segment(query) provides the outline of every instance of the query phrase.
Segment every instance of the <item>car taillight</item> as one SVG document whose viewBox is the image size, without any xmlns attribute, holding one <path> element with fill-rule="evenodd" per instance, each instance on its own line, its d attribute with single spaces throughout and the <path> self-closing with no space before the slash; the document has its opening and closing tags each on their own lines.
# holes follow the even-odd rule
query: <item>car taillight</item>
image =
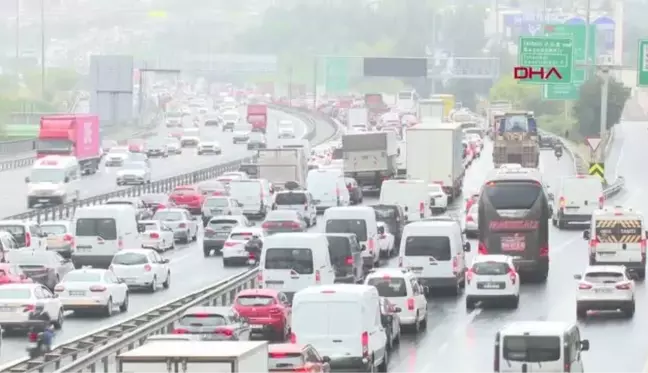
<svg viewBox="0 0 648 373">
<path fill-rule="evenodd" d="M 186 329 L 178 328 L 180 329 L 173 329 L 172 334 L 187 334 L 189 331 Z"/>
<path fill-rule="evenodd" d="M 513 268 L 511 266 L 508 270 L 508 273 L 511 280 L 511 282 L 514 286 L 516 284 L 517 276 L 516 270 Z"/>
<path fill-rule="evenodd" d="M 363 357 L 368 357 L 369 353 L 369 336 L 367 332 L 363 332 L 361 336 L 362 353 Z"/>
<path fill-rule="evenodd" d="M 549 248 L 546 246 L 540 248 L 540 256 L 543 257 L 548 257 L 549 253 Z"/>
<path fill-rule="evenodd" d="M 236 246 L 237 243 L 235 242 L 230 241 L 226 241 L 224 244 L 224 246 L 229 247 Z"/>
<path fill-rule="evenodd" d="M 604 196 L 600 196 L 598 201 L 599 205 L 599 208 L 602 209 L 603 209 L 605 201 L 605 197 Z"/>
<path fill-rule="evenodd" d="M 188 226 L 184 223 L 180 223 L 179 226 L 179 228 L 185 228 Z"/>
<path fill-rule="evenodd" d="M 233 331 L 231 329 L 223 328 L 217 328 L 214 332 L 218 334 L 221 334 L 230 337 L 233 335 Z"/>
<path fill-rule="evenodd" d="M 107 288 L 103 286 L 98 285 L 94 285 L 90 287 L 90 291 L 93 292 L 103 292 L 107 290 Z"/>
<path fill-rule="evenodd" d="M 295 333 L 293 332 L 291 332 L 289 337 L 290 343 L 295 344 L 297 343 L 297 338 Z"/>
<path fill-rule="evenodd" d="M 265 229 L 266 229 L 270 228 L 274 226 L 274 224 L 269 222 L 265 222 L 260 226 Z"/>
<path fill-rule="evenodd" d="M 27 304 L 29 305 L 23 305 L 23 312 L 31 312 L 35 310 L 35 305 L 31 304 Z"/>
<path fill-rule="evenodd" d="M 457 274 L 458 272 L 458 261 L 457 257 L 453 257 L 452 262 L 452 270 L 453 274 Z"/>
<path fill-rule="evenodd" d="M 484 243 L 483 242 L 479 242 L 478 247 L 478 254 L 485 255 L 489 254 L 488 253 L 488 249 Z"/>
<path fill-rule="evenodd" d="M 25 245 L 26 247 L 30 247 L 31 245 L 31 236 L 30 232 L 26 232 L 25 235 Z"/>
<path fill-rule="evenodd" d="M 149 237 L 153 239 L 157 239 L 161 236 L 157 233 L 150 233 Z"/>
<path fill-rule="evenodd" d="M 64 286 L 60 285 L 56 285 L 54 289 L 55 292 L 63 292 L 65 290 Z"/>
<path fill-rule="evenodd" d="M 564 209 L 566 206 L 566 200 L 562 195 L 559 199 L 559 205 L 561 209 Z"/>
<path fill-rule="evenodd" d="M 466 271 L 466 282 L 468 285 L 472 281 L 474 274 L 473 270 L 471 268 Z"/>
<path fill-rule="evenodd" d="M 414 298 L 408 298 L 407 302 L 407 306 L 409 311 L 414 311 L 415 309 L 415 302 Z"/>
<path fill-rule="evenodd" d="M 398 267 L 403 267 L 403 257 L 399 257 L 398 260 Z"/>
<path fill-rule="evenodd" d="M 578 287 L 579 289 L 583 290 L 587 290 L 592 288 L 593 287 L 592 285 L 587 283 L 581 282 Z"/>
<path fill-rule="evenodd" d="M 466 222 L 474 222 L 474 220 L 472 216 L 473 215 L 466 215 Z"/>
<path fill-rule="evenodd" d="M 321 275 L 319 270 L 316 270 L 315 273 L 315 280 L 316 284 L 320 284 L 321 280 Z"/>
<path fill-rule="evenodd" d="M 215 234 L 217 232 L 211 228 L 206 228 L 205 231 L 205 236 L 211 236 Z"/>
<path fill-rule="evenodd" d="M 299 223 L 295 222 L 283 222 L 282 225 L 284 227 L 294 228 L 298 228 L 300 227 Z"/>
<path fill-rule="evenodd" d="M 63 237 L 63 240 L 67 242 L 71 242 L 75 239 L 74 238 L 73 236 L 69 234 L 65 234 Z"/>
<path fill-rule="evenodd" d="M 420 217 L 423 218 L 424 218 L 425 212 L 425 204 L 422 200 L 419 204 L 419 209 Z"/>
<path fill-rule="evenodd" d="M 352 265 L 354 262 L 353 257 L 349 256 L 350 257 L 346 257 L 345 262 L 348 265 Z"/>
<path fill-rule="evenodd" d="M 616 289 L 623 290 L 629 290 L 631 289 L 631 285 L 630 282 L 622 282 L 624 283 L 619 283 L 615 285 Z"/>
<path fill-rule="evenodd" d="M 147 263 L 144 267 L 144 269 L 146 272 L 150 272 L 152 269 L 152 267 L 148 264 Z"/>
<path fill-rule="evenodd" d="M 120 236 L 118 239 L 118 249 L 120 250 L 124 248 L 124 245 L 123 240 Z"/>
<path fill-rule="evenodd" d="M 28 338 L 29 342 L 37 342 L 38 340 L 38 333 L 36 332 L 29 332 L 28 334 Z"/>
</svg>

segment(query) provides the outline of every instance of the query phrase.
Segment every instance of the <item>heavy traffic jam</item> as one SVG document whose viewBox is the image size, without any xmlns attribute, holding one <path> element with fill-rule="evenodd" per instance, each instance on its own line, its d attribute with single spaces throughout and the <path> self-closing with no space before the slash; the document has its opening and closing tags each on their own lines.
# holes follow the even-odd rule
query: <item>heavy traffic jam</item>
<svg viewBox="0 0 648 373">
<path fill-rule="evenodd" d="M 643 215 L 628 208 L 607 205 L 600 179 L 585 175 L 566 176 L 551 189 L 538 167 L 543 143 L 562 156 L 562 141 L 556 137 L 539 134 L 534 114 L 494 101 L 482 114 L 459 108 L 450 94 L 421 100 L 414 91 L 399 93 L 392 104 L 381 94 L 328 98 L 286 100 L 255 92 L 210 94 L 181 90 L 167 103 L 161 125 L 168 131 L 167 139 L 133 140 L 123 144 L 106 141 L 95 150 L 102 164 L 87 166 L 73 148 L 66 154 L 47 151 L 36 161 L 28 179 L 28 208 L 79 200 L 82 174 L 112 170 L 118 187 L 151 183 L 151 160 L 188 152 L 218 156 L 226 149 L 219 138 L 203 137 L 203 127 L 232 133 L 231 142 L 255 153 L 257 160 L 211 180 L 176 187 L 170 192 L 112 199 L 103 204 L 78 207 L 67 221 L 0 221 L 0 242 L 4 248 L 0 272 L 0 324 L 5 332 L 27 333 L 30 356 L 46 354 L 66 319 L 84 314 L 102 318 L 128 312 L 131 293 L 166 291 L 187 274 L 174 272 L 166 253 L 195 241 L 207 262 L 221 256 L 223 267 L 258 268 L 256 287 L 240 291 L 229 305 L 191 307 L 182 313 L 167 334 L 152 334 L 142 346 L 118 355 L 115 371 L 228 371 L 253 372 L 388 371 L 391 354 L 398 350 L 401 334 L 417 335 L 427 330 L 430 300 L 437 296 L 463 297 L 466 312 L 488 307 L 517 309 L 526 283 L 545 284 L 549 275 L 549 224 L 561 230 L 579 224 L 588 226 L 582 235 L 589 248 L 589 267 L 575 276 L 577 320 L 585 320 L 595 312 L 617 312 L 631 319 L 635 313 L 635 282 L 645 278 L 646 246 Z M 582 353 L 590 347 L 577 322 L 513 321 L 494 334 L 493 371 L 583 372 Z M 291 106 L 336 123 L 340 129 L 337 137 L 321 145 L 312 145 L 299 135 L 298 121 L 282 120 L 269 125 L 268 106 Z M 464 190 L 465 173 L 484 151 L 493 149 L 493 166 L 479 190 Z M 43 117 L 44 136 L 51 136 L 57 117 Z"/>
</svg>

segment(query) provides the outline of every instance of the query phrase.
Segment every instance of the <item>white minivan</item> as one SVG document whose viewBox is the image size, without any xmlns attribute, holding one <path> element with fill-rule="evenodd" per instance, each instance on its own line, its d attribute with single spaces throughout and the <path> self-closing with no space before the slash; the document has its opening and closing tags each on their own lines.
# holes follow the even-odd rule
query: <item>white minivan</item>
<svg viewBox="0 0 648 373">
<path fill-rule="evenodd" d="M 379 200 L 379 204 L 397 204 L 403 207 L 407 215 L 409 222 L 417 221 L 427 217 L 431 216 L 429 189 L 428 184 L 422 180 L 406 179 L 401 179 L 397 180 L 385 180 L 382 184 Z"/>
<path fill-rule="evenodd" d="M 398 262 L 399 267 L 409 268 L 417 276 L 419 283 L 429 289 L 436 288 L 447 288 L 459 295 L 465 284 L 466 261 L 464 252 L 470 252 L 470 243 L 465 241 L 460 222 L 450 219 L 438 219 L 411 223 L 405 226 L 402 236 Z"/>
<path fill-rule="evenodd" d="M 319 201 L 316 206 L 317 212 L 322 212 L 331 207 L 346 206 L 350 205 L 350 196 L 345 184 L 344 174 L 341 169 L 313 169 L 308 172 L 306 184 L 308 190 L 314 199 Z"/>
<path fill-rule="evenodd" d="M 108 268 L 115 253 L 126 248 L 141 248 L 141 239 L 139 234 L 145 227 L 139 227 L 136 218 L 137 211 L 130 205 L 94 205 L 77 208 L 74 215 L 72 229 L 76 238 L 76 250 L 72 255 L 72 260 L 77 268 L 87 265 L 99 268 Z"/>
<path fill-rule="evenodd" d="M 41 204 L 61 204 L 79 200 L 80 196 L 81 178 L 81 173 L 78 161 L 76 157 L 70 156 L 48 155 L 46 157 L 36 160 L 31 168 L 30 173 L 25 180 L 27 184 L 27 206 L 30 210 L 34 205 Z"/>
<path fill-rule="evenodd" d="M 270 183 L 264 179 L 243 179 L 239 180 L 232 180 L 229 185 L 229 195 L 243 204 L 243 215 L 250 216 L 258 217 L 263 219 L 271 208 L 273 202 L 272 189 Z"/>
<path fill-rule="evenodd" d="M 372 268 L 380 264 L 380 249 L 378 246 L 378 228 L 374 209 L 368 206 L 347 206 L 345 207 L 333 207 L 326 210 L 324 214 L 324 225 L 325 233 L 353 233 L 362 247 L 363 266 L 366 268 Z"/>
<path fill-rule="evenodd" d="M 334 284 L 335 274 L 329 252 L 327 236 L 321 233 L 279 233 L 265 238 L 259 266 L 258 285 L 263 288 L 278 289 L 291 299 L 296 292 L 311 286 L 323 284 Z"/>
<path fill-rule="evenodd" d="M 578 324 L 567 322 L 539 321 L 517 321 L 509 324 L 495 334 L 494 372 L 572 372 L 580 373 L 584 372 L 582 352 L 589 350 L 590 345 L 588 340 L 582 339 Z"/>
<path fill-rule="evenodd" d="M 602 184 L 598 176 L 588 175 L 578 175 L 574 176 L 563 177 L 560 182 L 559 188 L 555 196 L 552 223 L 560 229 L 566 228 L 569 223 L 589 224 L 595 210 L 602 209 L 605 202 L 603 188 Z"/>
<path fill-rule="evenodd" d="M 386 372 L 388 363 L 387 342 L 386 333 L 381 323 L 380 299 L 377 290 L 374 286 L 349 284 L 337 284 L 311 287 L 300 291 L 294 296 L 292 308 L 292 327 L 291 342 L 303 345 L 312 345 L 320 355 L 329 357 L 332 371 L 360 371 L 371 372 L 375 371 Z"/>
</svg>

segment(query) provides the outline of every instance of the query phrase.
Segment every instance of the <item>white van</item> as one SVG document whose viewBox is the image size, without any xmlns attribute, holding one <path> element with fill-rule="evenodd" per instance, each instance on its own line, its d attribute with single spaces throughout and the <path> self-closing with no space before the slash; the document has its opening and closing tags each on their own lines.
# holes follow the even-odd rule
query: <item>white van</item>
<svg viewBox="0 0 648 373">
<path fill-rule="evenodd" d="M 63 204 L 72 201 L 77 201 L 80 199 L 81 173 L 77 157 L 67 156 L 49 155 L 34 162 L 29 174 L 26 178 L 27 188 L 27 206 L 30 210 L 34 205 L 41 204 Z"/>
<path fill-rule="evenodd" d="M 321 356 L 329 356 L 332 371 L 375 371 L 386 372 L 388 363 L 387 340 L 385 331 L 381 323 L 380 301 L 377 289 L 370 285 L 337 284 L 312 287 L 299 291 L 294 297 L 292 308 L 292 327 L 291 342 L 303 345 L 311 344 Z"/>
<path fill-rule="evenodd" d="M 347 206 L 345 207 L 333 207 L 326 210 L 324 214 L 324 225 L 325 233 L 352 233 L 356 235 L 358 241 L 362 247 L 363 266 L 366 268 L 372 268 L 379 265 L 380 261 L 380 252 L 377 241 L 378 237 L 376 216 L 373 208 L 366 206 Z"/>
<path fill-rule="evenodd" d="M 397 204 L 403 206 L 409 221 L 417 221 L 427 217 L 431 216 L 429 192 L 429 188 L 427 183 L 421 180 L 405 179 L 403 180 L 385 180 L 382 184 L 379 201 L 380 204 Z"/>
<path fill-rule="evenodd" d="M 295 293 L 310 286 L 322 284 L 333 284 L 335 279 L 335 273 L 329 253 L 328 242 L 326 235 L 319 233 L 279 233 L 265 238 L 259 266 L 258 283 L 260 287 L 278 289 L 287 295 L 290 300 Z"/>
<path fill-rule="evenodd" d="M 309 171 L 306 182 L 307 189 L 311 194 L 314 199 L 319 201 L 316 207 L 318 212 L 322 212 L 328 208 L 339 206 L 346 206 L 350 205 L 350 197 L 349 192 L 346 187 L 343 171 L 340 169 L 314 169 Z"/>
<path fill-rule="evenodd" d="M 258 217 L 263 219 L 272 206 L 273 200 L 270 183 L 264 179 L 241 179 L 241 180 L 232 180 L 229 185 L 229 193 L 232 198 L 243 204 L 243 215 L 250 216 Z"/>
<path fill-rule="evenodd" d="M 411 223 L 404 227 L 399 254 L 399 267 L 409 268 L 417 277 L 422 285 L 428 288 L 448 288 L 459 294 L 465 284 L 466 261 L 464 252 L 470 252 L 470 243 L 465 241 L 460 222 L 450 219 L 438 219 Z"/>
<path fill-rule="evenodd" d="M 137 211 L 130 205 L 95 205 L 77 208 L 74 215 L 72 229 L 76 238 L 76 250 L 72 255 L 73 262 L 77 268 L 86 265 L 101 268 L 108 268 L 115 253 L 122 249 L 129 248 L 141 248 L 140 232 L 145 227 L 139 227 L 136 218 Z"/>
<path fill-rule="evenodd" d="M 580 372 L 584 372 L 584 368 L 581 353 L 589 350 L 590 345 L 588 340 L 582 339 L 578 325 L 574 323 L 542 321 L 519 321 L 507 325 L 495 334 L 494 372 Z"/>
<path fill-rule="evenodd" d="M 603 207 L 605 201 L 602 184 L 598 176 L 588 175 L 576 175 L 562 178 L 557 192 L 554 198 L 558 198 L 554 201 L 554 213 L 552 217 L 552 223 L 556 226 L 561 229 L 565 228 L 569 223 L 575 223 L 586 224 L 590 222 L 594 211 Z"/>
</svg>

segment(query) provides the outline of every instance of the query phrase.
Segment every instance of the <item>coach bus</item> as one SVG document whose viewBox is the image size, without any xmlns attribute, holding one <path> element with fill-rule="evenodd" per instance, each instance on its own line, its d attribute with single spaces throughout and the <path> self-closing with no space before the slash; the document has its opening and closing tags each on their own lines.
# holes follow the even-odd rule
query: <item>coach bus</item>
<svg viewBox="0 0 648 373">
<path fill-rule="evenodd" d="M 549 197 L 543 184 L 539 171 L 532 169 L 510 169 L 496 170 L 487 180 L 481 191 L 478 206 L 478 217 L 479 239 L 478 250 L 480 254 L 502 254 L 512 256 L 517 269 L 521 275 L 537 281 L 544 282 L 547 278 L 549 266 L 549 223 L 552 211 L 549 201 Z"/>
</svg>

